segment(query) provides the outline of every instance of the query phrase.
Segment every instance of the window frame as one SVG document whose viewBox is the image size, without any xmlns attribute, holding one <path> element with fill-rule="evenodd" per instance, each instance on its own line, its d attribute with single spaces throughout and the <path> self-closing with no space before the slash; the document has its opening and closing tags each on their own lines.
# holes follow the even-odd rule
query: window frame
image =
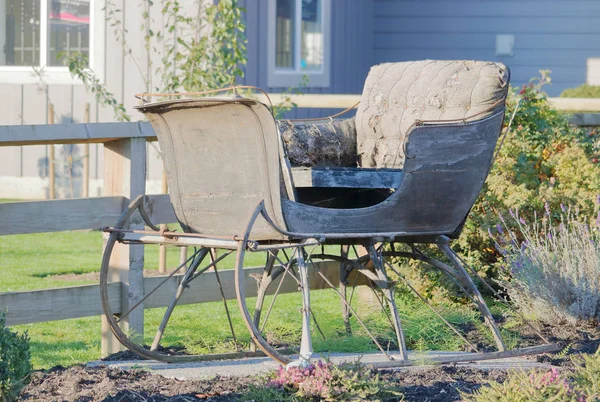
<svg viewBox="0 0 600 402">
<path fill-rule="evenodd" d="M 307 87 L 323 88 L 330 87 L 331 43 L 331 0 L 321 0 L 322 23 L 323 33 L 323 62 L 320 70 L 301 70 L 299 65 L 301 52 L 301 13 L 301 0 L 294 0 L 296 9 L 294 25 L 296 26 L 294 34 L 294 69 L 284 69 L 276 67 L 276 0 L 269 0 L 268 5 L 268 61 L 267 84 L 269 88 L 278 87 L 291 87 L 299 84 L 305 75 L 308 77 Z"/>
<path fill-rule="evenodd" d="M 44 83 L 51 85 L 84 85 L 80 80 L 71 76 L 68 67 L 52 66 L 47 65 L 49 52 L 48 45 L 48 33 L 49 23 L 48 19 L 49 11 L 49 0 L 40 0 L 40 64 L 34 68 L 40 68 L 42 73 Z M 90 0 L 89 60 L 90 66 L 95 72 L 98 77 L 104 77 L 104 64 L 102 61 L 102 53 L 99 49 L 104 49 L 104 24 L 96 22 L 105 20 L 104 2 L 99 0 Z M 32 66 L 4 66 L 0 65 L 0 84 L 40 84 L 40 78 Z"/>
</svg>

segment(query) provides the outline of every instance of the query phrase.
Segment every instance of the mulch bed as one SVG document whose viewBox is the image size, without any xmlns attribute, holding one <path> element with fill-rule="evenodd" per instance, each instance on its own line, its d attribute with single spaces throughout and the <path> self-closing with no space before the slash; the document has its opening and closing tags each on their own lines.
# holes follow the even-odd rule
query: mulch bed
<svg viewBox="0 0 600 402">
<path fill-rule="evenodd" d="M 244 401 L 243 394 L 250 385 L 263 386 L 267 382 L 259 376 L 239 377 L 218 377 L 208 380 L 192 380 L 182 381 L 167 378 L 140 370 L 126 370 L 104 367 L 87 368 L 83 366 L 74 366 L 69 368 L 56 367 L 47 371 L 37 371 L 33 374 L 31 383 L 22 391 L 21 400 L 32 401 L 133 402 L 228 401 Z M 406 401 L 447 401 L 460 400 L 460 392 L 471 393 L 490 381 L 504 381 L 507 372 L 498 370 L 480 370 L 449 365 L 443 367 L 416 369 L 408 371 L 381 370 L 382 379 L 402 392 Z M 552 355 L 543 355 L 530 358 L 568 369 L 572 367 L 571 354 L 594 353 L 600 345 L 600 331 L 596 325 L 585 328 L 579 327 L 543 327 L 543 333 L 551 342 L 560 341 L 569 346 L 568 352 Z M 114 360 L 132 357 L 125 352 L 114 357 Z M 528 336 L 527 331 L 523 329 L 525 340 Z"/>
<path fill-rule="evenodd" d="M 141 402 L 224 401 L 243 401 L 241 394 L 252 384 L 258 386 L 264 385 L 265 381 L 259 377 L 218 377 L 208 380 L 194 380 L 180 381 L 163 377 L 139 370 L 123 370 L 105 367 L 87 368 L 80 365 L 68 368 L 57 367 L 46 372 L 35 372 L 31 382 L 21 394 L 21 400 L 34 401 Z M 382 371 L 382 378 L 391 385 L 398 387 L 404 393 L 406 401 L 451 401 L 460 399 L 460 392 L 472 392 L 490 380 L 504 380 L 506 372 L 494 370 L 484 371 L 448 366 L 431 369 L 420 369 L 408 371 Z"/>
</svg>

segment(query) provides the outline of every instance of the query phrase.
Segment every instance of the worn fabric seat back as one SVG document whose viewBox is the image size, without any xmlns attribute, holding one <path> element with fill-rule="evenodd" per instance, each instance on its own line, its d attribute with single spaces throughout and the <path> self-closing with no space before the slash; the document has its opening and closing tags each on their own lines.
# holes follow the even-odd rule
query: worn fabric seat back
<svg viewBox="0 0 600 402">
<path fill-rule="evenodd" d="M 441 122 L 470 121 L 484 118 L 503 108 L 508 89 L 509 71 L 502 63 L 456 60 L 452 61 L 432 60 L 410 62 L 386 63 L 372 67 L 367 77 L 356 117 L 357 150 L 360 166 L 378 168 L 403 168 L 405 159 L 404 148 L 406 136 L 412 127 L 422 121 L 429 123 Z"/>
<path fill-rule="evenodd" d="M 158 137 L 168 178 L 170 198 L 176 215 L 184 231 L 216 236 L 243 236 L 248 220 L 261 201 L 267 213 L 279 228 L 287 228 L 281 211 L 279 146 L 275 122 L 268 108 L 254 99 L 234 98 L 212 98 L 182 99 L 151 103 L 137 107 L 150 121 Z M 254 226 L 251 240 L 282 239 L 283 235 L 260 218 Z"/>
</svg>

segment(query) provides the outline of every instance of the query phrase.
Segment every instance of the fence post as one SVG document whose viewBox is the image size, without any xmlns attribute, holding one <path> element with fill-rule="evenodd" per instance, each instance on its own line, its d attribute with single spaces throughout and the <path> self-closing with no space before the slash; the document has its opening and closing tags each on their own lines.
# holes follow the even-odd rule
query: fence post
<svg viewBox="0 0 600 402">
<path fill-rule="evenodd" d="M 108 142 L 104 144 L 104 196 L 126 196 L 125 209 L 127 204 L 138 195 L 145 193 L 146 162 L 146 140 L 142 138 L 132 138 Z M 116 244 L 110 262 L 109 281 L 121 282 L 121 312 L 128 311 L 129 307 L 143 297 L 144 245 L 130 245 Z M 143 337 L 144 319 L 143 303 L 122 321 L 124 332 Z M 111 332 L 107 322 L 103 316 L 102 327 L 102 356 L 119 351 L 122 347 Z M 130 229 L 144 229 L 144 224 L 138 212 L 131 217 Z"/>
<path fill-rule="evenodd" d="M 162 243 L 159 247 L 159 252 L 158 271 L 161 273 L 166 273 L 167 255 L 167 247 Z M 167 179 L 166 172 L 163 167 L 161 183 L 161 193 L 168 193 L 168 184 Z M 166 229 L 167 225 L 162 223 L 160 226 L 161 229 Z"/>
<path fill-rule="evenodd" d="M 48 174 L 49 182 L 48 180 L 49 192 L 49 199 L 53 200 L 56 198 L 55 191 L 55 151 L 54 144 L 48 144 Z M 54 124 L 54 107 L 52 103 L 48 103 L 48 124 Z"/>
<path fill-rule="evenodd" d="M 83 166 L 82 179 L 82 197 L 87 198 L 89 197 L 89 143 L 85 143 L 83 147 L 83 151 L 82 162 Z M 87 124 L 90 123 L 90 103 L 86 103 L 84 116 L 83 123 Z"/>
</svg>

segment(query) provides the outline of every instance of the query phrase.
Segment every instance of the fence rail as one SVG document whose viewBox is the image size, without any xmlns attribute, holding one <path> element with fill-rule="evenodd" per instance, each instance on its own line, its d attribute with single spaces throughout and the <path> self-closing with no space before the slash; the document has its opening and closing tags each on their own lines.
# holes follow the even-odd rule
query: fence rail
<svg viewBox="0 0 600 402">
<path fill-rule="evenodd" d="M 128 205 L 129 199 L 122 196 L 113 196 L 111 197 L 103 197 L 11 203 L 0 203 L 0 235 L 55 232 L 73 230 L 96 229 L 114 225 L 117 219 Z M 149 195 L 148 209 L 152 220 L 156 224 L 176 222 L 176 218 L 170 202 L 169 196 L 165 194 Z"/>
<path fill-rule="evenodd" d="M 269 96 L 273 103 L 277 103 L 282 102 L 288 99 L 300 108 L 348 108 L 359 102 L 361 95 L 322 94 L 288 95 L 274 94 Z M 573 112 L 600 112 L 600 99 L 588 98 L 558 98 L 554 97 L 549 99 L 550 102 L 556 109 Z"/>
<path fill-rule="evenodd" d="M 6 319 L 8 325 L 14 325 L 102 315 L 99 284 L 67 287 L 19 292 L 0 293 L 0 305 L 7 310 Z M 178 305 L 221 301 L 222 299 L 215 272 L 205 272 L 192 282 L 178 303 Z M 174 275 L 144 302 L 144 308 L 166 307 L 171 302 L 183 275 Z M 123 312 L 121 297 L 123 291 L 121 282 L 108 283 L 109 304 L 114 315 Z M 233 269 L 218 272 L 223 288 L 225 299 L 231 300 L 236 298 Z M 258 290 L 252 275 L 262 274 L 262 267 L 244 269 L 246 297 L 255 297 Z M 339 276 L 337 270 L 339 263 L 327 262 L 316 263 L 320 271 L 336 286 L 339 282 Z M 313 273 L 315 268 L 309 267 L 309 284 L 312 289 L 323 289 L 330 286 L 319 276 Z M 145 277 L 142 285 L 146 293 L 153 289 L 167 276 Z M 282 283 L 280 293 L 289 293 L 297 291 L 297 282 L 288 275 Z M 270 295 L 275 290 L 270 288 Z"/>
<path fill-rule="evenodd" d="M 104 143 L 104 197 L 0 204 L 0 236 L 7 235 L 99 228 L 113 225 L 132 199 L 141 194 L 145 194 L 146 156 L 145 142 L 157 140 L 149 123 L 108 123 L 23 126 L 0 126 L 0 146 L 47 144 Z M 99 285 L 79 286 L 20 292 L 0 293 L 0 311 L 7 310 L 7 324 L 12 325 L 90 316 L 101 314 Z M 161 277 L 143 278 L 140 269 L 128 269 L 143 263 L 143 246 L 116 245 L 116 257 L 111 260 L 112 277 L 115 281 L 109 285 L 109 297 L 114 314 L 125 310 Z M 291 97 L 291 101 L 303 108 L 346 108 L 358 103 L 360 95 L 304 95 Z M 186 292 L 183 303 L 197 303 L 221 300 L 214 276 L 208 272 L 192 284 L 201 291 Z M 167 194 L 150 195 L 149 209 L 152 221 L 158 224 L 177 221 Z M 578 99 L 550 98 L 551 102 L 558 108 L 569 111 L 600 111 L 600 99 Z M 106 354 L 119 350 L 120 346 L 103 322 L 102 352 Z M 221 275 L 226 297 L 230 299 L 235 298 L 233 271 L 223 271 Z M 170 299 L 161 289 L 144 303 L 144 308 L 166 306 Z M 600 126 L 600 115 L 578 114 L 572 118 L 575 123 L 584 126 Z M 143 333 L 143 314 L 136 312 L 126 316 L 125 323 L 132 330 Z M 321 269 L 336 283 L 336 264 L 325 262 Z M 163 291 L 174 290 L 181 278 L 175 274 Z M 284 292 L 296 291 L 296 285 L 291 281 L 284 283 Z M 312 275 L 312 288 L 321 288 L 325 285 Z M 247 294 L 251 295 L 257 291 L 252 281 L 248 280 Z M 285 95 L 273 94 L 271 100 L 278 103 Z M 246 276 L 260 271 L 261 267 L 247 270 Z"/>
</svg>

